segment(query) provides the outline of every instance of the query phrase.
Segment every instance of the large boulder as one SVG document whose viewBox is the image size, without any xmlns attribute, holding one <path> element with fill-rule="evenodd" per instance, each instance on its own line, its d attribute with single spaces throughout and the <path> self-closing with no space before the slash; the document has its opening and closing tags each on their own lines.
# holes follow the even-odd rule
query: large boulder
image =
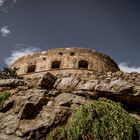
<svg viewBox="0 0 140 140">
<path fill-rule="evenodd" d="M 133 85 L 126 81 L 127 80 L 117 79 L 117 80 L 111 81 L 108 83 L 109 82 L 105 82 L 103 81 L 104 82 L 101 81 L 95 88 L 96 91 L 101 91 L 112 92 L 114 94 L 122 94 L 127 93 L 125 94 L 132 93 L 133 89 Z"/>
<path fill-rule="evenodd" d="M 11 109 L 12 109 L 14 113 L 18 114 L 18 117 L 22 119 L 30 119 L 36 117 L 36 116 L 42 108 L 43 106 L 47 104 L 48 100 L 46 96 L 46 94 L 49 92 L 46 90 L 42 90 L 36 89 L 34 90 L 30 89 L 32 90 L 21 91 L 16 94 L 11 95 L 10 98 L 7 99 L 4 103 L 3 107 L 1 108 L 1 112 L 6 112 Z"/>
<path fill-rule="evenodd" d="M 76 88 L 78 90 L 83 90 L 90 91 L 94 91 L 96 85 L 97 86 L 99 82 L 98 80 L 84 80 L 80 82 L 79 82 Z"/>
<path fill-rule="evenodd" d="M 48 72 L 47 73 L 43 75 L 40 79 L 38 83 L 40 87 L 42 87 L 48 89 L 52 89 L 54 86 L 55 82 L 57 79 L 57 77 Z"/>
<path fill-rule="evenodd" d="M 98 97 L 104 97 L 115 100 L 119 101 L 123 103 L 128 103 L 133 104 L 140 105 L 140 87 L 128 82 L 128 81 L 120 79 L 113 81 L 108 82 L 110 83 L 105 82 L 101 82 L 100 84 L 95 87 L 95 91 Z"/>
<path fill-rule="evenodd" d="M 55 98 L 55 101 L 57 105 L 61 105 L 64 106 L 62 105 L 66 106 L 70 106 L 70 105 L 72 101 L 75 97 L 75 95 L 73 94 L 67 93 L 63 93 L 59 95 Z"/>
<path fill-rule="evenodd" d="M 75 89 L 76 89 L 77 84 L 81 81 L 80 80 L 79 78 L 75 76 L 70 76 L 72 77 L 65 77 L 57 80 L 55 84 L 55 88 L 63 92 L 69 92 Z"/>
<path fill-rule="evenodd" d="M 67 118 L 68 113 L 69 115 L 69 111 L 65 108 L 57 107 L 53 108 L 55 107 L 48 108 L 50 107 L 44 107 L 40 113 L 35 119 L 29 120 L 20 120 L 19 128 L 17 129 L 15 133 L 18 135 L 16 136 L 23 137 L 25 134 L 26 136 L 26 138 L 31 139 L 35 139 L 39 140 L 43 137 L 46 137 L 46 135 L 48 131 L 51 127 L 56 125 L 61 122 L 65 121 Z"/>
</svg>

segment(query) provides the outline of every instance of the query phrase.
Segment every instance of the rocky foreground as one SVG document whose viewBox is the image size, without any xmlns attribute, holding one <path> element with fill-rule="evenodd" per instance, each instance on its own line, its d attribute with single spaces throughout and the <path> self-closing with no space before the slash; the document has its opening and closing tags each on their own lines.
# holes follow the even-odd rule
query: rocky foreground
<svg viewBox="0 0 140 140">
<path fill-rule="evenodd" d="M 0 140 L 48 140 L 48 134 L 56 127 L 64 123 L 68 123 L 72 113 L 73 113 L 74 109 L 83 104 L 97 100 L 101 98 L 107 100 L 105 99 L 109 99 L 117 102 L 121 102 L 126 110 L 135 118 L 140 122 L 140 73 L 124 73 L 120 71 L 115 73 L 108 72 L 107 74 L 96 73 L 87 75 L 82 75 L 54 76 L 49 73 L 31 78 L 17 79 L 4 79 L 0 80 L 0 89 L 1 93 L 9 91 L 10 95 L 6 101 L 1 105 L 0 112 Z"/>
</svg>

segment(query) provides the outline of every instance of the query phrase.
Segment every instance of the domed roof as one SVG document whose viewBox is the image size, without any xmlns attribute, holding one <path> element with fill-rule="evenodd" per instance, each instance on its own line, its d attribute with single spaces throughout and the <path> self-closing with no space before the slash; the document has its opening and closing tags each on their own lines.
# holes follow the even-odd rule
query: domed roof
<svg viewBox="0 0 140 140">
<path fill-rule="evenodd" d="M 12 66 L 12 67 L 16 67 L 19 68 L 18 74 L 22 74 L 28 73 L 32 72 L 47 71 L 55 70 L 55 71 L 73 69 L 76 70 L 85 70 L 92 71 L 107 72 L 111 71 L 112 72 L 119 71 L 119 68 L 116 62 L 108 56 L 102 53 L 98 52 L 97 51 L 85 48 L 57 48 L 53 49 L 41 52 L 36 52 L 32 54 L 28 55 L 26 55 L 18 59 L 15 62 Z"/>
</svg>

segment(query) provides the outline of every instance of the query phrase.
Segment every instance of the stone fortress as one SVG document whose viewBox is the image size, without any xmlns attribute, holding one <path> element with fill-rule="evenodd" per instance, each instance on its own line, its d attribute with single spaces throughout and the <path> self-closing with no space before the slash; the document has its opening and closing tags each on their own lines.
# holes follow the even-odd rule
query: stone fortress
<svg viewBox="0 0 140 140">
<path fill-rule="evenodd" d="M 20 75 L 30 75 L 34 73 L 42 73 L 47 71 L 55 75 L 60 74 L 72 73 L 73 74 L 83 74 L 95 72 L 101 72 L 105 73 L 110 71 L 113 72 L 119 71 L 119 68 L 114 60 L 113 60 L 108 56 L 93 50 L 88 49 L 84 48 L 55 48 L 57 49 L 47 50 L 49 51 L 38 52 L 28 55 L 26 55 L 18 59 L 12 66 L 18 68 L 18 69 L 17 73 Z"/>
<path fill-rule="evenodd" d="M 5 93 L 6 91 L 10 92 L 10 95 L 3 104 L 3 105 L 0 109 L 0 140 L 63 140 L 58 134 L 62 131 L 61 126 L 69 127 L 71 118 L 76 108 L 82 105 L 95 102 L 97 100 L 110 100 L 116 102 L 121 102 L 125 110 L 135 119 L 140 123 L 140 73 L 135 72 L 129 73 L 121 71 L 116 63 L 110 57 L 99 52 L 84 48 L 59 48 L 41 52 L 36 52 L 32 54 L 23 56 L 16 61 L 11 67 L 15 67 L 18 68 L 18 73 L 22 78 L 0 79 L 0 91 Z M 49 136 L 53 137 L 50 139 Z"/>
</svg>

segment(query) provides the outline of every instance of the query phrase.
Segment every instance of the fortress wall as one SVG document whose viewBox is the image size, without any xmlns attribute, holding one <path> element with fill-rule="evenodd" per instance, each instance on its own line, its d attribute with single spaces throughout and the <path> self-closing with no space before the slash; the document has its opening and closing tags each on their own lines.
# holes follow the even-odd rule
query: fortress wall
<svg viewBox="0 0 140 140">
<path fill-rule="evenodd" d="M 56 69 L 52 70 L 49 70 L 41 71 L 33 73 L 29 73 L 21 75 L 22 77 L 27 78 L 32 78 L 42 76 L 40 75 L 44 74 L 48 72 L 54 75 L 55 76 L 59 77 L 63 76 L 67 76 L 65 77 L 72 75 L 70 74 L 75 75 L 91 75 L 95 73 L 94 71 L 85 69 L 60 69 L 59 71 Z"/>
<path fill-rule="evenodd" d="M 78 67 L 79 61 L 83 60 L 87 62 L 88 64 L 87 71 L 88 69 L 91 70 L 101 72 L 106 72 L 110 71 L 114 72 L 119 70 L 118 66 L 117 65 L 112 59 L 105 55 L 88 49 L 82 48 L 56 48 L 58 49 L 53 49 L 48 51 L 40 52 L 29 55 L 22 57 L 15 62 L 11 67 L 15 67 L 20 69 L 17 72 L 19 75 L 26 74 L 30 66 L 35 66 L 35 72 L 43 71 L 52 69 L 52 63 L 55 61 L 60 61 L 60 68 L 56 70 L 62 69 L 75 69 L 75 68 L 79 69 L 79 65 Z"/>
</svg>

